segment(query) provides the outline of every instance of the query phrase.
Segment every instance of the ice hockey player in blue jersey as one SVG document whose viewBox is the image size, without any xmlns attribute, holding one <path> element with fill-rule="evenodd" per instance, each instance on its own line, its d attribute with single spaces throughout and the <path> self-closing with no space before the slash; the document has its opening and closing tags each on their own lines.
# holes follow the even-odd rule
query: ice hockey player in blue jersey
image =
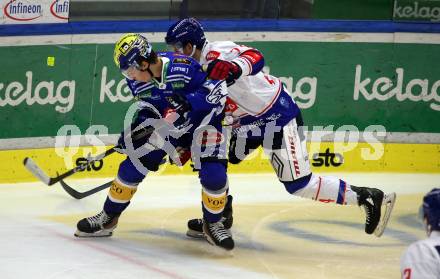
<svg viewBox="0 0 440 279">
<path fill-rule="evenodd" d="M 186 18 L 178 21 L 169 27 L 165 40 L 170 49 L 193 57 L 206 67 L 209 77 L 216 79 L 225 79 L 228 84 L 228 96 L 226 108 L 227 119 L 232 128 L 232 134 L 229 152 L 229 163 L 239 164 L 250 152 L 260 146 L 264 146 L 276 174 L 290 194 L 323 202 L 345 205 L 358 205 L 364 207 L 366 212 L 365 233 L 381 236 L 389 219 L 395 200 L 395 193 L 386 195 L 379 189 L 353 186 L 338 178 L 329 176 L 319 176 L 311 172 L 306 146 L 306 139 L 300 128 L 303 124 L 300 110 L 279 78 L 262 72 L 264 64 L 264 57 L 258 50 L 229 41 L 209 42 L 206 38 L 201 24 L 193 18 Z M 203 219 L 193 219 L 188 222 L 188 236 L 202 237 Z M 228 228 L 232 224 L 232 209 L 229 201 L 222 220 Z"/>
<path fill-rule="evenodd" d="M 179 160 L 179 156 L 191 150 L 193 160 L 199 170 L 199 177 L 202 188 L 202 207 L 204 219 L 203 230 L 209 242 L 228 250 L 234 249 L 234 242 L 230 233 L 225 229 L 220 221 L 225 204 L 228 188 L 227 179 L 226 140 L 222 139 L 221 129 L 224 116 L 223 110 L 227 93 L 226 82 L 207 79 L 207 74 L 202 71 L 200 66 L 194 59 L 181 55 L 168 52 L 155 53 L 146 38 L 139 34 L 130 33 L 121 37 L 115 46 L 114 57 L 115 62 L 123 74 L 134 97 L 138 100 L 139 110 L 131 125 L 124 129 L 119 140 L 122 152 L 129 156 L 119 165 L 118 173 L 110 189 L 102 211 L 96 215 L 78 221 L 75 237 L 111 236 L 121 214 L 127 207 L 138 186 L 144 179 L 149 171 L 157 171 L 167 154 Z M 155 127 L 155 132 L 148 136 L 136 137 L 149 127 Z M 172 155 L 163 147 L 165 142 L 174 147 Z M 183 164 L 189 156 L 181 156 Z M 171 130 L 178 131 L 174 134 L 168 132 Z"/>
</svg>

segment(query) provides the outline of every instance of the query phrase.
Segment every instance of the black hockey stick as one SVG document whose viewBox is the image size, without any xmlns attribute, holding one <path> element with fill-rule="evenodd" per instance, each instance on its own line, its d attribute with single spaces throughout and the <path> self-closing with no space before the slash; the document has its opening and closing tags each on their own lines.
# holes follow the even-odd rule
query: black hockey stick
<svg viewBox="0 0 440 279">
<path fill-rule="evenodd" d="M 47 185 L 50 186 L 60 181 L 65 178 L 70 176 L 78 172 L 86 169 L 90 165 L 99 160 L 112 154 L 116 151 L 117 146 L 116 146 L 109 149 L 95 157 L 89 158 L 88 157 L 87 161 L 78 165 L 74 168 L 66 172 L 61 174 L 54 177 L 49 177 L 31 158 L 27 157 L 25 158 L 23 163 L 26 168 L 36 177 L 41 181 Z"/>
<path fill-rule="evenodd" d="M 78 165 L 74 168 L 54 177 L 49 177 L 31 158 L 27 157 L 24 159 L 23 163 L 27 170 L 29 171 L 42 182 L 49 186 L 61 181 L 61 180 L 87 168 L 87 167 L 95 162 L 100 160 L 116 152 L 117 149 L 122 147 L 118 145 L 111 148 L 102 153 L 95 157 L 87 158 L 87 161 Z M 143 137 L 151 135 L 155 129 L 154 127 L 149 127 L 143 129 L 137 133 L 133 135 L 133 141 L 138 140 Z"/>
<path fill-rule="evenodd" d="M 108 182 L 102 185 L 96 187 L 84 192 L 80 192 L 74 189 L 68 185 L 62 180 L 60 180 L 60 184 L 61 184 L 63 189 L 71 196 L 76 199 L 81 199 L 89 196 L 102 190 L 109 188 L 112 184 L 113 181 Z"/>
</svg>

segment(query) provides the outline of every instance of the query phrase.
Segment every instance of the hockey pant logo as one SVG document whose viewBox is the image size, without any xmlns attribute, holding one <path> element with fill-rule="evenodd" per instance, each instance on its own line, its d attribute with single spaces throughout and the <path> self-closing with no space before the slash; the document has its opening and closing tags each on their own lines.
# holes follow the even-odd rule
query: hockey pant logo
<svg viewBox="0 0 440 279">
<path fill-rule="evenodd" d="M 271 150 L 270 153 L 271 163 L 280 181 L 293 181 L 299 178 L 309 175 L 311 172 L 310 164 L 306 147 L 306 141 L 304 137 L 300 137 L 297 124 L 295 119 L 292 119 L 287 125 L 283 127 L 283 146 L 279 149 Z"/>
</svg>

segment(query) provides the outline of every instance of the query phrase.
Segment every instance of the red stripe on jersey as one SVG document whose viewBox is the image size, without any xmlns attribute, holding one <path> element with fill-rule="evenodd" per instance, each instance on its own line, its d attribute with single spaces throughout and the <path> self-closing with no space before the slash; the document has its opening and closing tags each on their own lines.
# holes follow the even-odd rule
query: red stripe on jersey
<svg viewBox="0 0 440 279">
<path fill-rule="evenodd" d="M 258 63 L 263 57 L 259 51 L 252 49 L 252 50 L 248 50 L 239 55 L 241 56 L 240 57 L 245 59 L 252 65 L 254 65 Z"/>
<path fill-rule="evenodd" d="M 319 183 L 317 192 L 315 198 L 315 200 L 318 200 L 318 197 L 320 192 L 321 184 L 321 177 L 319 177 Z"/>
</svg>

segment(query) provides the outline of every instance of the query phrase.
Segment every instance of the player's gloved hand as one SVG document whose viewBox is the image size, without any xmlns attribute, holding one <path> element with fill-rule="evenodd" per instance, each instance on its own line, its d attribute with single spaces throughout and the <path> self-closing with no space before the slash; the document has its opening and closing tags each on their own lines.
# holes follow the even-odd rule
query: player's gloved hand
<svg viewBox="0 0 440 279">
<path fill-rule="evenodd" d="M 212 79 L 219 80 L 225 80 L 229 83 L 234 81 L 240 77 L 242 73 L 240 67 L 236 64 L 232 62 L 227 61 L 218 59 L 216 59 L 209 63 L 207 69 L 208 77 Z"/>
<path fill-rule="evenodd" d="M 178 113 L 178 110 L 170 108 L 169 108 L 165 110 L 164 115 L 164 120 L 175 127 L 177 130 L 181 130 L 186 128 L 190 123 L 190 120 L 188 116 L 188 112 L 183 113 Z"/>
<path fill-rule="evenodd" d="M 146 143 L 151 135 L 152 129 L 151 131 L 151 126 L 145 127 L 139 126 L 138 130 L 136 127 L 138 127 L 137 123 L 132 123 L 131 125 L 131 129 L 129 129 L 122 131 L 118 139 L 118 141 L 116 151 L 120 153 L 124 154 L 126 149 L 128 145 L 132 144 L 133 148 L 133 149 L 137 149 Z"/>
<path fill-rule="evenodd" d="M 178 93 L 174 93 L 169 97 L 167 97 L 167 100 L 170 105 L 169 108 L 174 109 L 178 114 L 182 115 L 187 112 L 191 110 L 191 106 L 187 99 L 180 94 Z"/>
<path fill-rule="evenodd" d="M 180 165 L 179 162 L 175 162 L 175 159 L 174 159 L 170 157 L 170 163 L 173 164 L 181 166 L 184 166 L 189 159 L 191 159 L 191 151 L 187 148 L 186 148 L 178 146 L 176 148 L 177 155 L 180 162 Z"/>
<path fill-rule="evenodd" d="M 124 153 L 131 141 L 134 149 L 137 149 L 148 141 L 154 129 L 148 124 L 152 124 L 148 120 L 159 119 L 161 116 L 154 112 L 149 109 L 144 109 L 139 111 L 137 117 L 129 127 L 122 131 L 119 137 L 117 145 L 116 151 L 120 153 Z"/>
<path fill-rule="evenodd" d="M 163 117 L 165 121 L 171 124 L 179 130 L 186 128 L 190 124 L 189 111 L 191 110 L 191 106 L 189 102 L 184 97 L 177 93 L 175 93 L 167 99 L 170 105 L 170 107 L 165 110 L 163 114 Z"/>
</svg>

